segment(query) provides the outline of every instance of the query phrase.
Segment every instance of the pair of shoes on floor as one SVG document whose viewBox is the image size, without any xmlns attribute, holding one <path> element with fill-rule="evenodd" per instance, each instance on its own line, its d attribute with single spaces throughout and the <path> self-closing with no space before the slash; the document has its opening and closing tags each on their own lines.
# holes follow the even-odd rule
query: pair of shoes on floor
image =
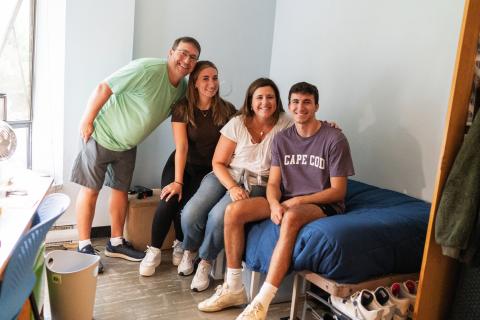
<svg viewBox="0 0 480 320">
<path fill-rule="evenodd" d="M 113 246 L 109 240 L 107 244 L 104 252 L 106 256 L 111 257 L 115 257 L 137 262 L 142 260 L 145 256 L 145 253 L 134 249 L 130 243 L 124 239 L 122 239 L 122 244 L 115 246 Z M 89 244 L 81 249 L 77 247 L 77 251 L 82 253 L 94 255 L 98 255 L 96 251 L 91 244 Z M 98 273 L 104 273 L 104 267 L 100 259 L 99 264 L 99 268 Z"/>
<path fill-rule="evenodd" d="M 415 302 L 416 292 L 418 284 L 411 280 L 401 283 L 394 283 L 387 289 L 383 287 L 379 287 L 373 292 L 366 290 L 359 291 L 348 298 L 342 298 L 331 296 L 330 301 L 333 306 L 353 319 L 380 320 L 404 320 L 413 316 L 413 309 Z"/>
<path fill-rule="evenodd" d="M 406 310 L 407 308 L 407 315 L 409 318 L 413 318 L 413 313 L 416 299 L 416 295 L 418 287 L 418 282 L 412 280 L 408 280 L 401 283 L 394 283 L 390 286 L 389 291 L 390 295 L 393 300 L 397 300 L 402 302 L 402 305 L 407 305 Z"/>
<path fill-rule="evenodd" d="M 333 296 L 330 297 L 330 302 L 333 306 L 336 309 L 347 316 L 353 319 L 372 320 L 383 320 L 383 317 L 385 309 L 381 307 L 378 303 L 376 303 L 374 294 L 370 291 L 365 289 L 355 293 L 351 296 L 347 298 L 344 298 Z"/>
<path fill-rule="evenodd" d="M 152 276 L 155 272 L 156 267 L 160 266 L 161 260 L 161 250 L 155 247 L 147 246 L 147 249 L 145 253 L 145 257 L 142 260 L 139 267 L 139 274 L 143 276 Z M 183 255 L 182 242 L 175 240 L 172 247 L 173 248 L 172 253 L 172 265 L 178 265 L 181 260 Z"/>
<path fill-rule="evenodd" d="M 202 259 L 198 265 L 195 275 L 191 283 L 191 290 L 196 292 L 200 292 L 205 290 L 209 287 L 210 281 L 210 273 L 212 269 L 212 264 L 208 263 L 207 261 Z M 195 261 L 197 257 L 197 253 L 188 250 L 184 250 L 183 256 L 177 269 L 178 274 L 182 276 L 188 276 L 192 274 L 195 268 Z"/>
<path fill-rule="evenodd" d="M 245 305 L 248 301 L 245 288 L 243 284 L 241 289 L 237 291 L 231 290 L 225 281 L 222 285 L 217 286 L 216 291 L 211 297 L 203 301 L 198 304 L 198 310 L 205 312 L 216 312 L 231 307 Z M 264 306 L 259 302 L 254 300 L 243 311 L 235 320 L 265 320 L 267 314 L 268 308 Z"/>
<path fill-rule="evenodd" d="M 237 306 L 241 306 L 247 304 L 248 301 L 245 288 L 243 284 L 241 289 L 237 291 L 231 290 L 226 282 L 224 282 L 223 285 L 219 285 L 216 289 L 214 294 L 209 298 L 203 301 L 198 304 L 198 310 L 205 312 L 216 312 L 230 307 Z"/>
<path fill-rule="evenodd" d="M 77 247 L 77 252 L 93 255 L 98 255 L 97 253 L 91 244 L 88 244 L 88 245 L 84 247 L 81 249 Z M 104 272 L 104 267 L 100 258 L 98 268 L 98 273 L 100 274 Z"/>
</svg>

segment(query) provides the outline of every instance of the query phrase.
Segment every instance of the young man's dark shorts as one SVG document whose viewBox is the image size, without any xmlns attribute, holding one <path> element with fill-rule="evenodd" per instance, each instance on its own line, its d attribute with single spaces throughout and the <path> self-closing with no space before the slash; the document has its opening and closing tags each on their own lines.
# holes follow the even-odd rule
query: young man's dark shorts
<svg viewBox="0 0 480 320">
<path fill-rule="evenodd" d="M 336 208 L 337 207 L 330 204 L 314 204 L 316 205 L 320 208 L 321 208 L 324 213 L 328 216 L 333 216 L 338 214 L 342 214 L 343 212 L 340 211 Z"/>
<path fill-rule="evenodd" d="M 114 189 L 122 191 L 128 191 L 132 180 L 136 156 L 136 147 L 126 151 L 122 151 L 118 152 L 109 150 L 103 147 L 92 138 L 90 138 L 87 143 L 83 143 L 82 149 L 79 153 L 74 163 L 71 176 L 71 181 L 94 190 L 99 190 L 105 185 Z"/>
<path fill-rule="evenodd" d="M 333 216 L 339 214 L 343 214 L 342 210 L 338 205 L 334 204 L 312 204 L 317 206 L 328 216 Z M 282 197 L 280 201 L 281 202 L 288 200 L 289 198 Z"/>
</svg>

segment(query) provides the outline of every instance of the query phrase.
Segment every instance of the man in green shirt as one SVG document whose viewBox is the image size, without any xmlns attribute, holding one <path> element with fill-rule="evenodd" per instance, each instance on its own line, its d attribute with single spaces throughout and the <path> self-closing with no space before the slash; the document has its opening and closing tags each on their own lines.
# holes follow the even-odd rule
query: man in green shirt
<svg viewBox="0 0 480 320">
<path fill-rule="evenodd" d="M 89 99 L 86 110 L 80 124 L 80 131 L 84 144 L 74 164 L 71 181 L 82 185 L 76 201 L 77 221 L 79 236 L 79 244 L 78 251 L 90 254 L 96 254 L 90 242 L 90 236 L 97 198 L 103 184 L 112 188 L 109 206 L 111 221 L 111 237 L 105 249 L 105 256 L 122 258 L 132 261 L 141 261 L 145 254 L 136 250 L 122 238 L 128 201 L 128 191 L 132 179 L 136 155 L 136 146 L 142 141 L 161 123 L 170 115 L 171 105 L 186 93 L 186 77 L 193 69 L 198 59 L 201 49 L 196 39 L 189 37 L 181 37 L 174 42 L 166 59 L 146 58 L 135 60 L 114 73 L 98 85 Z M 104 271 L 101 263 L 99 269 Z"/>
</svg>

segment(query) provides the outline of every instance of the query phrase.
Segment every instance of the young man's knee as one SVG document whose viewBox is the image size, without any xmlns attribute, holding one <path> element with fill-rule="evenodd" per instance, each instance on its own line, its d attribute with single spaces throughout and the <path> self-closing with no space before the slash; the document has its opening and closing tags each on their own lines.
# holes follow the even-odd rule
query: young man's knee
<svg viewBox="0 0 480 320">
<path fill-rule="evenodd" d="M 82 186 L 80 192 L 82 192 L 84 196 L 90 197 L 94 197 L 94 198 L 98 197 L 100 190 L 95 189 L 93 188 Z"/>
<path fill-rule="evenodd" d="M 299 230 L 303 225 L 299 219 L 298 220 L 298 215 L 302 213 L 297 210 L 297 209 L 293 208 L 286 211 L 282 219 L 282 220 L 281 224 L 283 228 L 287 228 L 290 230 Z"/>
</svg>

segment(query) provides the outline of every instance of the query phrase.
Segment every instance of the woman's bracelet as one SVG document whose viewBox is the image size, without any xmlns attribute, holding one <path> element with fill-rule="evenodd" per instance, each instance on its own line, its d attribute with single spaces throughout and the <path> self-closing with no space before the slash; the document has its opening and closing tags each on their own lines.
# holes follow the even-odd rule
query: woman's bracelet
<svg viewBox="0 0 480 320">
<path fill-rule="evenodd" d="M 227 189 L 227 191 L 229 191 L 234 188 L 236 187 L 240 187 L 239 186 L 235 184 L 235 185 L 232 186 Z"/>
<path fill-rule="evenodd" d="M 178 181 L 174 181 L 174 183 L 176 183 L 182 186 L 182 188 L 184 184 L 183 183 Z"/>
</svg>

